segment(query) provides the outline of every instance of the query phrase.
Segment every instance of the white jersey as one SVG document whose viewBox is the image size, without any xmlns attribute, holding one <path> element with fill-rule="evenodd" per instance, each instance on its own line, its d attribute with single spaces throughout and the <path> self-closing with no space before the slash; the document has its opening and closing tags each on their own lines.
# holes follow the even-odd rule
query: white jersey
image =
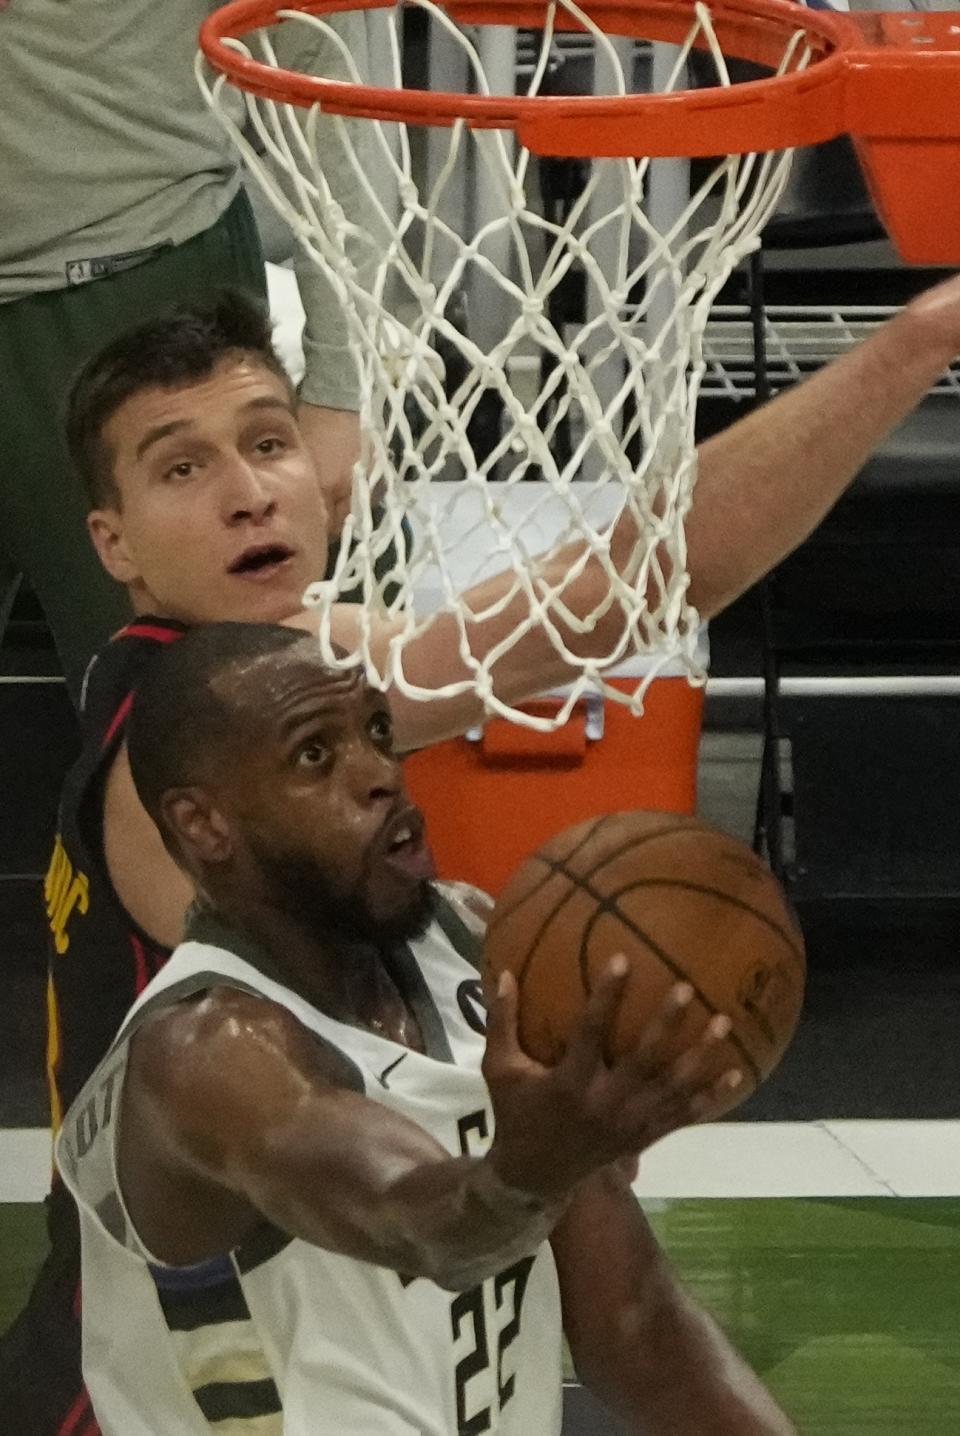
<svg viewBox="0 0 960 1436">
<path fill-rule="evenodd" d="M 267 1224 L 241 1247 L 188 1269 L 169 1267 L 146 1252 L 125 1209 L 116 1174 L 116 1132 L 130 1039 L 148 1014 L 215 985 L 235 986 L 281 1005 L 351 1062 L 357 1090 L 414 1120 L 453 1154 L 483 1154 L 491 1141 L 493 1116 L 480 1065 L 484 1042 L 480 987 L 476 967 L 477 935 L 453 888 L 439 886 L 437 917 L 423 937 L 397 953 L 395 978 L 418 1019 L 428 1053 L 420 1054 L 376 1034 L 328 1018 L 283 984 L 263 956 L 205 919 L 142 994 L 106 1057 L 68 1113 L 57 1144 L 58 1164 L 79 1205 L 82 1232 L 83 1370 L 104 1436 L 376 1436 L 555 1436 L 561 1428 L 561 1316 L 556 1272 L 549 1244 L 474 1289 L 458 1293 L 289 1238 Z"/>
</svg>

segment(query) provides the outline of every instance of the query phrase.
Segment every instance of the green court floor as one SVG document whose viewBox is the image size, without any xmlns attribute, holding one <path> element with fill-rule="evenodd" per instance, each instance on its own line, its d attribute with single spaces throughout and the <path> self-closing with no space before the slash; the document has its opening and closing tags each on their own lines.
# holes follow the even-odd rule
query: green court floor
<svg viewBox="0 0 960 1436">
<path fill-rule="evenodd" d="M 652 1216 L 662 1241 L 693 1291 L 715 1313 L 794 1418 L 804 1436 L 943 1436 L 960 1431 L 960 1199 L 863 1198 L 822 1200 L 713 1200 L 670 1203 Z"/>
<path fill-rule="evenodd" d="M 861 1198 L 820 1200 L 770 1199 L 681 1201 L 651 1204 L 651 1217 L 662 1240 L 691 1289 L 707 1304 L 780 1398 L 806 1436 L 943 1436 L 960 1431 L 960 1199 Z M 7 1324 L 21 1298 L 43 1246 L 41 1210 L 31 1205 L 0 1204 L 0 1329 Z"/>
<path fill-rule="evenodd" d="M 27 1294 L 34 1273 L 42 1260 L 46 1247 L 43 1210 L 39 1205 L 20 1203 L 0 1203 L 0 1332 L 6 1329 Z"/>
</svg>

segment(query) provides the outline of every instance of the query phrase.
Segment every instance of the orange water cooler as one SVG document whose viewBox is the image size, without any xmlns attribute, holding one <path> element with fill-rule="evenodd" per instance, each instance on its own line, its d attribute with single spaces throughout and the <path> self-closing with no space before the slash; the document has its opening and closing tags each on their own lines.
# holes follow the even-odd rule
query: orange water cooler
<svg viewBox="0 0 960 1436">
<path fill-rule="evenodd" d="M 593 815 L 635 808 L 693 813 L 696 803 L 697 762 L 704 694 L 680 676 L 655 678 L 645 696 L 643 716 L 634 716 L 625 705 L 593 695 L 579 701 L 567 725 L 553 732 L 540 732 L 500 719 L 488 720 L 482 729 L 410 755 L 404 766 L 411 796 L 424 810 L 438 870 L 441 877 L 467 880 L 495 895 L 520 861 L 555 832 Z M 562 700 L 546 697 L 524 706 L 544 715 L 555 711 Z M 635 686 L 635 677 L 612 680 L 627 692 Z"/>
</svg>

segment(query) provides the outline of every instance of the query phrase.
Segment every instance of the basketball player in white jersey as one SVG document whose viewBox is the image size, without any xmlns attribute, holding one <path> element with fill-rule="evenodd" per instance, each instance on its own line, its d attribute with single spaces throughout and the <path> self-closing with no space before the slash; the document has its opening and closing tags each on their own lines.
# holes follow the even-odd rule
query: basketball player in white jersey
<svg viewBox="0 0 960 1436">
<path fill-rule="evenodd" d="M 57 1160 L 82 1212 L 84 1375 L 103 1436 L 187 1436 L 224 1429 L 253 1436 L 553 1436 L 560 1430 L 561 1326 L 583 1380 L 643 1436 L 789 1436 L 793 1426 L 709 1318 L 679 1290 L 629 1189 L 630 1158 L 668 1131 L 706 1115 L 739 1073 L 717 1074 L 714 1047 L 730 1027 L 722 1016 L 678 1059 L 662 1058 L 690 990 L 677 988 L 632 1052 L 608 1067 L 603 1047 L 622 989 L 625 963 L 611 962 L 565 1055 L 554 1069 L 530 1061 L 516 1043 L 516 988 L 507 977 L 493 1000 L 486 1043 L 478 965 L 482 895 L 434 884 L 421 817 L 405 795 L 386 701 L 355 671 L 324 670 L 310 639 L 280 625 L 219 624 L 195 629 L 160 653 L 139 687 L 127 735 L 131 767 L 142 802 L 199 894 L 186 939 L 136 1002 L 110 1051 L 66 1116 Z"/>
</svg>

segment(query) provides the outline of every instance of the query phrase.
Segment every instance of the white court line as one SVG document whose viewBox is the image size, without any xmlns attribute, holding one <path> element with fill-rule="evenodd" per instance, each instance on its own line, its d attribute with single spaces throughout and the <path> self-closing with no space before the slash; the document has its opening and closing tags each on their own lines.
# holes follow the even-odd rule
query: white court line
<svg viewBox="0 0 960 1436">
<path fill-rule="evenodd" d="M 670 1136 L 642 1156 L 635 1190 L 643 1198 L 706 1198 L 864 1196 L 892 1195 L 892 1189 L 874 1169 L 862 1163 L 848 1147 L 838 1143 L 822 1123 L 723 1123 L 685 1129 Z"/>
<path fill-rule="evenodd" d="M 960 1191 L 960 1121 L 886 1121 L 846 1120 L 824 1124 L 828 1130 L 874 1172 L 881 1173 L 884 1181 L 900 1196 L 956 1196 Z"/>
<path fill-rule="evenodd" d="M 643 1155 L 635 1190 L 643 1199 L 867 1196 L 960 1197 L 960 1121 L 845 1121 L 826 1122 L 738 1123 L 707 1124 L 677 1132 Z M 50 1138 L 42 1128 L 0 1131 L 0 1202 L 31 1202 L 41 1200 L 47 1188 L 50 1165 Z"/>
<path fill-rule="evenodd" d="M 891 1196 L 960 1196 L 960 1121 L 849 1121 L 808 1123 L 724 1123 L 685 1129 L 664 1140 L 641 1158 L 641 1171 L 634 1190 L 644 1198 Z"/>
</svg>

